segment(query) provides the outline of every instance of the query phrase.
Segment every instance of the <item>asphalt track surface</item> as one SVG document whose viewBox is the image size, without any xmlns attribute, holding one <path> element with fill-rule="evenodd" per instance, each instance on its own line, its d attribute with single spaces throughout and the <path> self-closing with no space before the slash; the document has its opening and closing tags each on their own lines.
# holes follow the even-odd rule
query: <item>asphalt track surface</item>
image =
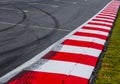
<svg viewBox="0 0 120 84">
<path fill-rule="evenodd" d="M 44 50 L 52 44 L 66 35 L 77 27 L 84 23 L 86 21 L 94 15 L 104 7 L 110 0 L 0 0 L 0 77 L 1 77 L 18 66 L 22 64 L 28 60 L 32 58 L 39 53 Z"/>
</svg>

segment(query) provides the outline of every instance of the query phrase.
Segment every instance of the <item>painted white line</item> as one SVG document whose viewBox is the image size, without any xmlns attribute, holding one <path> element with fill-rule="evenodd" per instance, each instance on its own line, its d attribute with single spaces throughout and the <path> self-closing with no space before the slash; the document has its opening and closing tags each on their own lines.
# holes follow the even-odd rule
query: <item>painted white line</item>
<svg viewBox="0 0 120 84">
<path fill-rule="evenodd" d="M 67 39 L 82 41 L 85 41 L 92 42 L 104 45 L 106 41 L 106 40 L 101 39 L 93 37 L 82 36 L 72 35 Z"/>
<path fill-rule="evenodd" d="M 25 69 L 26 70 L 32 71 L 45 72 L 56 73 L 69 75 L 70 72 L 75 65 L 77 63 L 72 62 L 68 62 L 62 61 L 53 60 L 39 59 L 41 60 L 37 62 L 31 66 Z"/>
<path fill-rule="evenodd" d="M 6 22 L 0 22 L 2 24 L 15 25 L 26 27 L 36 28 L 41 29 L 56 30 L 61 31 L 65 31 L 70 32 L 72 30 L 62 29 L 52 28 L 48 27 L 50 28 L 46 27 L 34 26 L 25 25 L 21 24 L 18 24 Z"/>
<path fill-rule="evenodd" d="M 0 9 L 8 10 L 12 11 L 10 10 L 18 11 L 19 11 L 19 10 L 11 8 L 4 7 L 0 7 Z"/>
<path fill-rule="evenodd" d="M 35 3 L 29 3 L 30 5 L 34 5 L 39 4 L 40 5 L 47 6 L 55 8 L 59 7 L 61 6 L 51 4 L 47 4 Z"/>
<path fill-rule="evenodd" d="M 0 8 L 1 9 L 13 11 L 11 10 L 16 11 L 18 12 L 16 13 L 21 13 L 21 11 L 20 10 L 16 8 L 16 9 L 13 8 L 1 7 Z M 22 10 L 25 12 L 31 12 L 28 10 Z"/>
<path fill-rule="evenodd" d="M 94 69 L 94 67 L 86 65 L 81 64 L 77 64 L 73 70 L 70 74 L 71 75 L 79 77 L 81 77 L 89 79 Z"/>
<path fill-rule="evenodd" d="M 53 0 L 56 2 L 61 2 L 73 4 L 77 4 L 77 2 L 67 1 L 63 0 L 65 1 L 57 0 Z"/>
<path fill-rule="evenodd" d="M 16 13 L 22 13 L 20 10 L 12 8 L 0 7 L 0 9 L 2 9 L 12 11 L 16 11 Z M 22 10 L 25 12 L 30 12 L 32 11 L 26 10 Z"/>
<path fill-rule="evenodd" d="M 90 33 L 94 34 L 98 34 L 98 33 L 105 36 L 108 36 L 109 33 L 101 31 L 93 30 L 85 29 L 81 29 L 77 31 L 79 32 Z"/>
<path fill-rule="evenodd" d="M 16 11 L 16 13 L 22 13 L 19 9 L 9 8 L 4 7 L 0 7 L 0 9 L 12 11 Z M 30 12 L 32 11 L 26 10 L 22 10 L 25 12 Z"/>
<path fill-rule="evenodd" d="M 111 28 L 106 26 L 99 25 L 95 24 L 88 24 L 84 26 L 86 26 L 96 28 L 102 29 L 111 30 Z M 95 23 L 97 23 L 96 21 Z M 92 22 L 92 21 L 91 20 L 91 22 Z"/>
</svg>

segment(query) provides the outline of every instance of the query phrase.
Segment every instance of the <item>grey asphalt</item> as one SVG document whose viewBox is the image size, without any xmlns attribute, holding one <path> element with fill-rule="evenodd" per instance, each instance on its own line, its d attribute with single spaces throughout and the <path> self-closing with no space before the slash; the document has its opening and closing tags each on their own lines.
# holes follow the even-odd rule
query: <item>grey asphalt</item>
<svg viewBox="0 0 120 84">
<path fill-rule="evenodd" d="M 32 58 L 39 53 L 44 50 L 52 44 L 63 37 L 86 21 L 103 8 L 110 0 L 0 0 L 0 77 L 1 77 L 18 66 L 22 64 L 28 60 Z"/>
</svg>

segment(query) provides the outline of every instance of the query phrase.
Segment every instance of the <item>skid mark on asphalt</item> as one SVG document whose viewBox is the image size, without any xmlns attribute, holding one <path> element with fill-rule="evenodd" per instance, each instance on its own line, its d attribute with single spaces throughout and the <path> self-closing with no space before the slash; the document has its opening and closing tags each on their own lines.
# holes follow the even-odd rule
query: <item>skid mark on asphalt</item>
<svg viewBox="0 0 120 84">
<path fill-rule="evenodd" d="M 61 2 L 65 3 L 74 4 L 74 5 L 78 3 L 77 2 L 67 1 L 63 0 L 65 1 L 57 0 L 53 0 L 56 2 Z"/>
<path fill-rule="evenodd" d="M 30 5 L 34 5 L 39 4 L 40 5 L 47 6 L 55 8 L 59 7 L 61 6 L 51 4 L 47 4 L 35 3 L 29 3 Z"/>
<path fill-rule="evenodd" d="M 62 29 L 58 29 L 45 27 L 35 26 L 31 26 L 20 24 L 11 23 L 5 22 L 0 22 L 2 24 L 3 24 L 16 25 L 26 27 L 24 26 L 34 28 L 44 29 L 53 30 L 53 29 L 59 31 L 63 31 L 70 32 L 72 30 Z"/>
<path fill-rule="evenodd" d="M 0 9 L 8 10 L 13 11 L 11 10 L 15 11 L 19 11 L 18 10 L 11 8 L 4 7 L 0 7 Z"/>
</svg>

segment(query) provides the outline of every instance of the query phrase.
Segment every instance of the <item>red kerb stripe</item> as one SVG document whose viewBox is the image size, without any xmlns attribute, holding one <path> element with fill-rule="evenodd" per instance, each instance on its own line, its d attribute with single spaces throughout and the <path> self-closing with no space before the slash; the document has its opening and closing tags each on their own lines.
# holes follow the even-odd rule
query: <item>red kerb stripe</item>
<svg viewBox="0 0 120 84">
<path fill-rule="evenodd" d="M 114 20 L 114 19 L 108 17 L 96 16 L 96 18 L 102 18 Z"/>
<path fill-rule="evenodd" d="M 77 46 L 84 47 L 93 48 L 97 49 L 102 50 L 104 46 L 100 44 L 92 42 L 83 41 L 73 40 L 66 40 L 61 44 L 68 45 Z"/>
<path fill-rule="evenodd" d="M 49 59 L 49 60 L 59 60 L 60 61 L 76 62 L 77 63 L 85 64 L 86 65 L 96 66 L 96 63 L 97 63 L 98 59 L 97 57 L 86 55 L 85 54 L 75 54 L 75 53 L 68 53 L 68 52 L 55 52 L 55 51 L 52 51 L 47 54 L 46 56 L 43 57 L 43 59 Z M 52 54 L 52 53 L 54 53 Z M 54 54 L 54 55 L 53 55 Z"/>
<path fill-rule="evenodd" d="M 99 23 L 92 22 L 88 22 L 88 24 L 92 24 L 99 25 L 103 26 L 112 27 L 112 25 L 104 24 L 97 22 Z"/>
<path fill-rule="evenodd" d="M 108 30 L 100 28 L 95 27 L 83 26 L 82 28 L 84 29 L 95 30 L 101 31 L 109 33 L 111 31 L 109 30 Z"/>
<path fill-rule="evenodd" d="M 66 79 L 67 75 L 59 74 L 51 73 L 43 72 L 29 71 L 24 71 L 22 72 L 7 83 L 5 84 L 62 84 L 62 82 Z"/>
<path fill-rule="evenodd" d="M 98 21 L 102 21 L 112 23 L 114 22 L 107 20 L 102 20 L 95 18 L 91 20 Z"/>
<path fill-rule="evenodd" d="M 82 36 L 93 37 L 105 40 L 109 37 L 102 35 L 98 34 L 94 34 L 81 32 L 77 32 L 73 34 L 75 35 Z"/>
<path fill-rule="evenodd" d="M 88 84 L 89 80 L 87 79 L 74 76 L 71 76 L 71 75 L 67 77 L 63 84 Z"/>
<path fill-rule="evenodd" d="M 108 16 L 116 18 L 115 17 L 114 15 L 113 17 L 111 13 L 111 15 L 107 14 L 100 14 L 102 13 L 98 14 L 99 15 Z"/>
<path fill-rule="evenodd" d="M 46 55 L 42 58 L 44 59 L 55 60 L 65 61 L 72 62 L 78 62 L 79 60 L 82 56 L 81 54 L 70 53 L 64 52 L 60 52 L 52 51 L 50 52 Z"/>
</svg>

